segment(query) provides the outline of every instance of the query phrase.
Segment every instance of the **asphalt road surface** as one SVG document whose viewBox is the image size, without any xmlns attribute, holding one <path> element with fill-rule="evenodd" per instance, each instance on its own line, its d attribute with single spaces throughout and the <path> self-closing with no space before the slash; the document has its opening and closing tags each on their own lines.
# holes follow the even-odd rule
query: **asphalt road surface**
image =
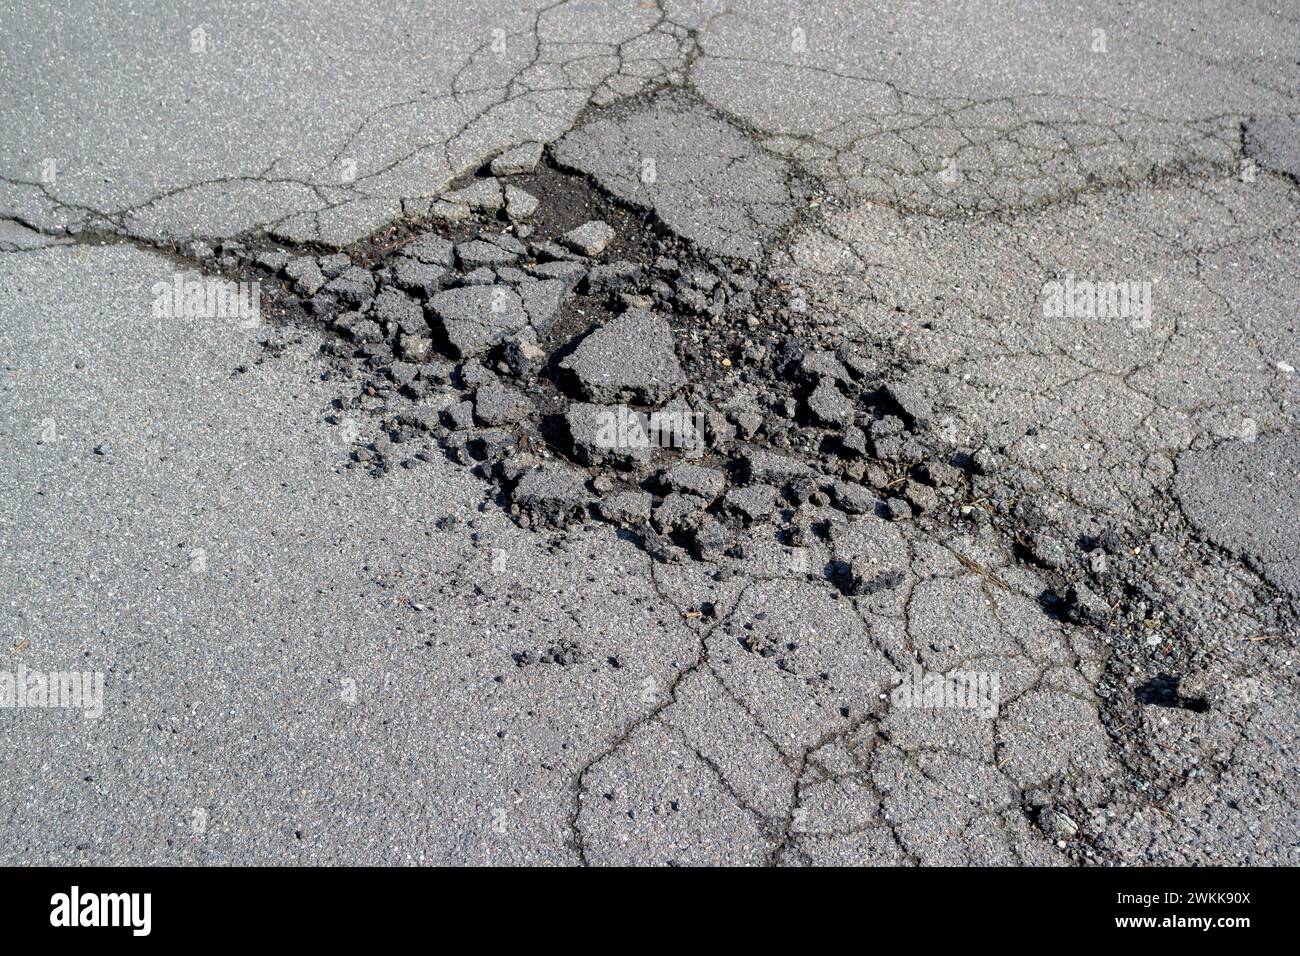
<svg viewBox="0 0 1300 956">
<path fill-rule="evenodd" d="M 0 862 L 234 864 L 1300 864 L 1300 383 L 1300 5 L 1290 0 L 1194 4 L 657 2 L 243 5 L 201 15 L 180 4 L 98 3 L 0 7 L 0 674 Z M 612 415 L 637 434 L 653 411 L 673 421 L 673 441 L 603 436 Z M 218 310 L 207 290 L 252 281 L 255 309 Z"/>
</svg>

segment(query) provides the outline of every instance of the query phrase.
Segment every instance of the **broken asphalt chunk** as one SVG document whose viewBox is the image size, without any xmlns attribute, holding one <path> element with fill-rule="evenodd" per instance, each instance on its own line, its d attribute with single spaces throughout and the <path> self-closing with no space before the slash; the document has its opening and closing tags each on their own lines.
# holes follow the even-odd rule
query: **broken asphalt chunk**
<svg viewBox="0 0 1300 956">
<path fill-rule="evenodd" d="M 443 197 L 444 201 L 455 204 L 462 204 L 473 210 L 496 211 L 502 208 L 503 198 L 501 184 L 494 178 L 485 178 L 478 180 L 463 188 L 447 194 Z"/>
<path fill-rule="evenodd" d="M 503 176 L 516 175 L 531 172 L 535 169 L 542 156 L 543 148 L 541 143 L 532 142 L 522 144 L 507 150 L 491 161 L 490 168 L 494 176 Z"/>
<path fill-rule="evenodd" d="M 615 236 L 615 230 L 607 223 L 600 219 L 587 222 L 563 235 L 560 240 L 564 245 L 588 257 L 597 256 L 605 249 Z"/>
<path fill-rule="evenodd" d="M 574 351 L 561 362 L 561 368 L 571 372 L 583 397 L 600 404 L 628 401 L 654 405 L 659 405 L 685 384 L 686 378 L 676 355 L 671 329 L 666 320 L 645 310 L 627 312 L 588 335 Z"/>
<path fill-rule="evenodd" d="M 593 466 L 609 463 L 630 465 L 648 462 L 652 451 L 641 415 L 626 406 L 608 406 L 574 401 L 564 412 L 574 454 L 580 461 Z"/>
<path fill-rule="evenodd" d="M 518 330 L 528 323 L 519 294 L 505 286 L 463 286 L 462 287 L 441 292 L 431 297 L 426 305 L 426 311 L 442 331 L 457 356 L 466 357 L 478 355 L 499 343 L 510 333 Z"/>
<path fill-rule="evenodd" d="M 524 473 L 510 493 L 514 503 L 543 524 L 564 525 L 583 518 L 592 498 L 586 487 L 586 475 L 580 471 L 568 465 L 549 465 Z"/>
</svg>

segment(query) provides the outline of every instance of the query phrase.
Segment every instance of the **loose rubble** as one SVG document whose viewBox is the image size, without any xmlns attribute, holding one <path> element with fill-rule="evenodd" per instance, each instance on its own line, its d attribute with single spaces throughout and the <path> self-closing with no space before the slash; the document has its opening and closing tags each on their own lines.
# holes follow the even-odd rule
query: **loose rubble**
<svg viewBox="0 0 1300 956">
<path fill-rule="evenodd" d="M 931 403 L 879 357 L 853 348 L 811 347 L 817 336 L 782 289 L 747 261 L 704 252 L 673 236 L 620 235 L 612 222 L 636 219 L 576 178 L 542 165 L 542 147 L 532 143 L 503 153 L 489 164 L 491 175 L 473 179 L 428 205 L 427 218 L 388 252 L 310 257 L 279 250 L 253 250 L 247 259 L 284 277 L 286 293 L 305 298 L 308 311 L 338 334 L 325 347 L 361 385 L 346 405 L 387 410 L 387 440 L 358 450 L 353 461 L 377 474 L 414 464 L 436 447 L 497 483 L 506 506 L 522 524 L 557 526 L 585 520 L 607 520 L 641 537 L 650 553 L 665 560 L 715 559 L 737 545 L 737 534 L 764 524 L 793 539 L 805 509 L 826 507 L 896 521 L 958 512 L 979 463 L 990 468 L 986 450 L 956 448 L 933 432 Z M 583 203 L 602 213 L 556 231 L 536 194 L 554 193 L 558 183 L 584 190 Z M 464 209 L 466 214 L 440 215 L 437 202 Z"/>
</svg>

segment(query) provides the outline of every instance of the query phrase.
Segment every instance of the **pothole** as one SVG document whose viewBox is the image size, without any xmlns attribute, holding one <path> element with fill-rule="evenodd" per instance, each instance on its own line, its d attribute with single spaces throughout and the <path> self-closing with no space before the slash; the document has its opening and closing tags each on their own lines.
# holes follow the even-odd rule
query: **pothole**
<svg viewBox="0 0 1300 956">
<path fill-rule="evenodd" d="M 1056 588 L 1041 601 L 1048 615 L 1103 634 L 1136 600 L 1099 587 L 1100 579 L 1137 580 L 1140 558 L 1113 530 L 1090 541 L 1066 541 L 1023 495 L 989 504 L 998 460 L 982 449 L 958 446 L 935 397 L 901 366 L 890 343 L 853 340 L 824 319 L 815 288 L 804 288 L 766 255 L 794 226 L 772 228 L 757 258 L 729 256 L 683 236 L 660 215 L 659 186 L 673 177 L 622 188 L 618 178 L 636 170 L 651 139 L 643 135 L 610 161 L 622 171 L 588 174 L 565 142 L 521 162 L 488 164 L 418 209 L 423 212 L 341 252 L 222 244 L 207 261 L 229 269 L 255 269 L 274 311 L 326 329 L 325 352 L 348 393 L 340 398 L 335 423 L 371 414 L 382 423 L 381 437 L 354 447 L 351 465 L 380 477 L 447 455 L 490 483 L 497 503 L 523 526 L 560 529 L 588 520 L 612 524 L 660 561 L 711 561 L 717 570 L 813 578 L 848 596 L 866 598 L 901 586 L 904 574 L 890 564 L 839 560 L 828 544 L 827 513 L 946 525 L 940 535 L 992 526 Z M 1156 671 L 1156 647 L 1106 639 L 1108 665 L 1097 685 L 1102 719 L 1131 777 L 1143 786 L 1159 777 L 1140 729 L 1140 704 L 1155 703 L 1197 711 L 1204 702 L 1152 690 L 1159 699 L 1135 698 L 1134 685 Z M 787 224 L 808 215 L 790 169 L 777 178 L 791 204 Z M 1068 568 L 1072 547 L 1091 557 L 1092 588 Z M 697 216 L 708 217 L 713 191 L 700 186 Z M 680 213 L 690 189 L 679 180 L 672 187 Z M 1005 588 L 995 575 L 957 555 L 969 569 Z M 673 114 L 702 115 L 675 97 Z M 1142 623 L 1156 620 L 1156 609 L 1142 608 Z"/>
<path fill-rule="evenodd" d="M 721 118 L 675 93 L 655 118 L 632 112 L 626 136 L 604 133 L 627 152 L 586 156 L 593 142 L 581 129 L 543 154 L 539 148 L 510 151 L 427 204 L 426 218 L 404 221 L 340 253 L 224 244 L 211 255 L 220 266 L 258 270 L 273 309 L 327 327 L 324 350 L 356 392 L 340 399 L 338 421 L 359 410 L 382 418 L 383 436 L 353 451 L 354 464 L 381 475 L 445 453 L 493 483 L 502 504 L 521 524 L 560 526 L 589 518 L 618 524 L 660 559 L 736 557 L 741 532 L 760 524 L 794 547 L 811 532 L 797 525 L 802 503 L 900 520 L 966 503 L 974 451 L 958 449 L 936 432 L 929 402 L 894 378 L 883 354 L 862 346 L 820 347 L 803 292 L 768 269 L 759 237 L 774 239 L 807 212 L 806 191 L 794 173 L 760 151 Z M 688 140 L 699 128 L 730 143 L 725 164 L 682 172 L 684 144 L 668 145 L 651 181 L 623 189 L 623 166 L 633 170 L 666 129 Z M 678 234 L 690 216 L 748 235 L 743 256 L 727 256 Z M 734 173 L 757 182 L 752 195 L 739 196 L 728 186 Z M 658 196 L 667 196 L 677 227 L 660 219 Z M 571 167 L 589 162 L 601 170 L 600 184 Z M 832 571 L 851 593 L 854 575 Z"/>
<path fill-rule="evenodd" d="M 1135 698 L 1139 704 L 1187 710 L 1197 713 L 1207 712 L 1210 708 L 1209 702 L 1204 697 L 1190 697 L 1182 695 L 1179 691 L 1180 678 L 1162 673 L 1136 688 Z"/>
</svg>

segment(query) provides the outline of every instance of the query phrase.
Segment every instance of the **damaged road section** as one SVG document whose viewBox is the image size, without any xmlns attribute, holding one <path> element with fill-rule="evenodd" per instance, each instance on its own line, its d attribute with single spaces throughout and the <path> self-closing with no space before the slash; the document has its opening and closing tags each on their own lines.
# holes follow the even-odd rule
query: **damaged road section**
<svg viewBox="0 0 1300 956">
<path fill-rule="evenodd" d="M 231 274 L 258 273 L 277 307 L 325 330 L 325 350 L 344 389 L 329 422 L 342 427 L 362 412 L 380 423 L 380 435 L 353 447 L 353 466 L 379 476 L 428 470 L 444 455 L 488 481 L 499 507 L 561 549 L 605 524 L 645 551 L 656 592 L 700 641 L 642 696 L 643 710 L 572 773 L 569 842 L 580 860 L 812 862 L 871 858 L 880 862 L 1255 861 L 1286 856 L 1270 832 L 1251 830 L 1270 794 L 1287 792 L 1285 761 L 1256 733 L 1282 722 L 1285 681 L 1250 684 L 1243 649 L 1176 648 L 1158 613 L 1133 597 L 1146 568 L 1115 532 L 1073 542 L 1053 533 L 1034 501 L 1007 500 L 1002 455 L 963 435 L 922 367 L 900 357 L 896 342 L 851 331 L 767 255 L 821 200 L 789 164 L 758 149 L 746 131 L 679 91 L 601 113 L 548 148 L 529 143 L 500 154 L 442 196 L 407 203 L 410 218 L 343 252 L 224 242 L 204 259 Z M 915 670 L 998 694 L 952 715 L 917 713 L 891 694 Z M 588 658 L 580 643 L 538 635 L 497 663 L 546 678 Z M 1193 812 L 1155 837 L 1141 816 L 1153 797 L 1196 807 L 1217 780 L 1232 782 L 1234 806 Z M 721 739 L 751 741 L 754 759 L 735 763 Z M 689 155 L 689 142 L 720 142 L 720 162 Z M 1166 758 L 1171 734 L 1186 734 L 1179 762 Z"/>
<path fill-rule="evenodd" d="M 207 270 L 261 280 L 268 310 L 296 326 L 266 339 L 270 354 L 290 354 L 310 330 L 329 362 L 315 389 L 336 397 L 314 428 L 340 436 L 350 465 L 334 479 L 367 501 L 344 533 L 370 598 L 365 640 L 341 652 L 352 668 L 383 654 L 416 688 L 401 743 L 457 802 L 431 846 L 480 859 L 676 862 L 975 864 L 1294 862 L 1294 665 L 1282 640 L 1282 608 L 1255 618 L 1265 584 L 1232 561 L 1196 565 L 1242 602 L 1201 624 L 1222 631 L 1218 647 L 1199 642 L 1143 586 L 1152 562 L 1113 526 L 1073 533 L 1010 467 L 1012 450 L 953 413 L 958 388 L 909 351 L 889 323 L 912 322 L 900 290 L 930 309 L 914 335 L 971 317 L 970 303 L 946 299 L 963 249 L 972 274 L 990 272 L 973 227 L 868 204 L 821 225 L 859 225 L 861 242 L 819 246 L 806 226 L 826 197 L 792 162 L 759 145 L 760 136 L 679 88 L 600 109 L 552 143 L 515 142 L 443 191 L 403 199 L 404 218 L 342 250 L 273 231 L 191 249 Z M 1281 588 L 1293 575 L 1284 539 L 1255 533 L 1293 505 L 1287 451 L 1262 438 L 1245 461 L 1199 452 L 1179 465 L 1185 511 L 1210 539 L 1253 560 Z M 1246 505 L 1224 514 L 1218 488 L 1265 468 Z M 403 806 L 412 856 L 423 838 L 424 789 Z M 903 278 L 853 286 L 855 271 L 896 266 Z M 796 234 L 820 253 L 820 270 L 800 272 Z M 389 542 L 410 533 L 429 540 L 393 559 Z M 942 345 L 970 352 L 978 337 L 955 334 Z M 1016 350 L 996 337 L 988 369 Z M 489 770 L 462 785 L 465 756 Z M 1032 423 L 1024 445 L 1049 449 Z M 937 271 L 935 290 L 915 280 L 926 268 Z M 109 465 L 115 446 L 105 441 L 93 454 Z M 917 255 L 897 255 L 915 229 Z M 304 791 L 305 819 L 321 816 Z M 7 247 L 31 240 L 9 229 Z M 1019 391 L 1007 405 L 1028 415 Z"/>
<path fill-rule="evenodd" d="M 618 110 L 616 115 L 591 121 L 563 137 L 553 152 L 559 165 L 591 175 L 603 188 L 621 200 L 654 213 L 667 228 L 707 251 L 750 261 L 761 259 L 765 245 L 793 220 L 796 208 L 807 202 L 808 190 L 793 178 L 791 168 L 782 160 L 761 150 L 743 131 L 705 106 L 683 95 L 658 99 L 650 109 L 641 104 Z"/>
<path fill-rule="evenodd" d="M 387 437 L 356 453 L 357 462 L 375 471 L 416 467 L 437 447 L 498 484 L 507 507 L 524 523 L 561 526 L 593 516 L 623 526 L 660 559 L 714 558 L 735 545 L 738 530 L 774 520 L 795 538 L 811 533 L 790 523 L 803 504 L 896 520 L 971 507 L 968 493 L 979 450 L 958 448 L 937 432 L 930 402 L 869 349 L 805 349 L 810 315 L 794 290 L 768 275 L 757 260 L 766 234 L 791 225 L 802 212 L 789 190 L 795 176 L 706 109 L 675 93 L 619 120 L 599 119 L 565 138 L 553 150 L 571 166 L 593 164 L 618 194 L 622 172 L 606 160 L 619 155 L 634 165 L 659 143 L 662 177 L 636 187 L 660 224 L 651 230 L 635 203 L 623 203 L 541 160 L 540 148 L 510 151 L 428 207 L 432 221 L 358 250 L 315 257 L 235 247 L 231 260 L 278 272 L 281 293 L 337 333 L 327 349 L 361 385 L 341 406 L 387 412 Z M 729 142 L 732 161 L 703 170 L 680 154 L 685 143 Z M 744 238 L 743 256 L 727 256 L 715 248 L 712 234 Z M 746 201 L 728 169 L 757 190 Z M 635 142 L 602 126 L 625 121 Z M 614 150 L 587 156 L 593 142 L 614 142 Z"/>
</svg>

